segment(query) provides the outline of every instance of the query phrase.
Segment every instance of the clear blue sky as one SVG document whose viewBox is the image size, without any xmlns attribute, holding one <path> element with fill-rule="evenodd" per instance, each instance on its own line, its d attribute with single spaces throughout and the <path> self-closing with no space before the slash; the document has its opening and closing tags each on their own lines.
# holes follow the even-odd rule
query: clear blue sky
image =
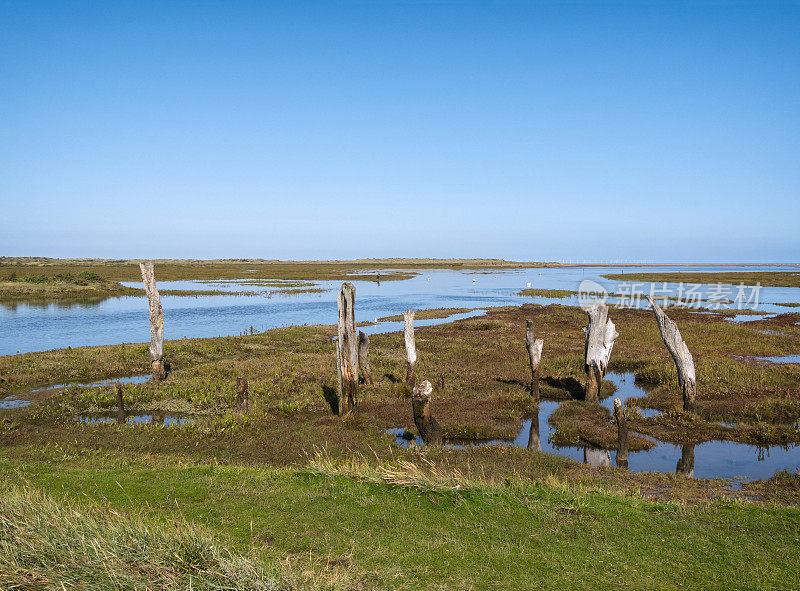
<svg viewBox="0 0 800 591">
<path fill-rule="evenodd" d="M 0 2 L 0 256 L 345 258 L 397 256 L 472 257 L 573 261 L 800 261 L 800 3 L 702 4 L 691 2 L 571 3 L 445 2 L 35 2 Z"/>
</svg>

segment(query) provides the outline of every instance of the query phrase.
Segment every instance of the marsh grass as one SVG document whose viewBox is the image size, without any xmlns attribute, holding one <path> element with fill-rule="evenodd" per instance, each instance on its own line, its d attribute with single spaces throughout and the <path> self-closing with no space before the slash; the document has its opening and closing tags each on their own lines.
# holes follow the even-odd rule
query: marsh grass
<svg viewBox="0 0 800 591">
<path fill-rule="evenodd" d="M 250 559 L 215 543 L 213 539 L 186 521 L 177 521 L 167 524 L 154 524 L 124 515 L 109 507 L 58 502 L 38 492 L 5 485 L 0 496 L 0 585 L 8 589 L 185 589 L 210 590 L 233 589 L 268 591 L 292 588 L 277 569 L 271 572 L 259 561 Z"/>
</svg>

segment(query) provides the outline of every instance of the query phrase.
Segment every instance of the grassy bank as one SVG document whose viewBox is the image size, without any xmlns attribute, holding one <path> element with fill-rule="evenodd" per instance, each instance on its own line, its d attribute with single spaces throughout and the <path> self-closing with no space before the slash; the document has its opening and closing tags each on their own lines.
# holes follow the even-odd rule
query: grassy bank
<svg viewBox="0 0 800 591">
<path fill-rule="evenodd" d="M 636 273 L 606 274 L 604 278 L 620 281 L 633 282 L 668 283 L 715 284 L 720 283 L 734 285 L 743 284 L 749 286 L 760 285 L 766 287 L 800 287 L 800 269 L 794 271 L 766 272 L 762 271 L 746 272 L 670 272 Z"/>
<path fill-rule="evenodd" d="M 200 590 L 236 589 L 247 590 L 278 590 L 292 588 L 291 582 L 285 579 L 279 568 L 269 572 L 262 564 L 214 543 L 212 538 L 178 515 L 172 523 L 154 523 L 122 514 L 107 504 L 102 505 L 58 501 L 19 484 L 19 479 L 12 477 L 15 485 L 5 484 L 0 491 L 0 585 L 5 589 L 169 589 L 188 588 Z"/>
<path fill-rule="evenodd" d="M 130 532 L 115 513 L 147 513 L 148 519 L 161 521 L 163 527 L 147 531 L 122 566 L 120 553 L 110 556 L 105 571 L 133 570 L 145 546 L 150 563 L 169 553 L 184 559 L 168 561 L 178 581 L 201 569 L 194 583 L 201 589 L 202 571 L 226 573 L 225 563 L 237 565 L 233 572 L 251 572 L 238 565 L 287 564 L 313 586 L 347 589 L 609 589 L 623 587 L 639 589 L 693 589 L 796 588 L 800 583 L 796 565 L 800 555 L 800 510 L 793 508 L 767 507 L 724 499 L 690 507 L 604 493 L 588 486 L 513 477 L 500 484 L 488 484 L 462 473 L 440 473 L 434 464 L 395 459 L 376 466 L 361 459 L 335 463 L 324 456 L 311 458 L 304 468 L 276 469 L 184 463 L 156 457 L 138 459 L 100 455 L 82 456 L 69 448 L 0 459 L 0 470 L 6 479 L 44 490 L 71 509 L 45 505 L 44 515 L 35 515 L 13 500 L 2 503 L 2 515 L 11 515 L 29 541 L 54 538 L 80 541 L 93 537 L 100 552 L 119 529 Z M 213 550 L 190 534 L 154 534 L 175 531 L 172 522 L 195 524 L 215 532 L 220 544 L 231 545 L 233 556 Z M 61 548 L 73 565 L 83 552 Z M 43 528 L 37 526 L 52 516 L 67 521 Z M 85 509 L 87 503 L 105 507 L 100 512 Z M 75 510 L 89 517 L 88 524 L 73 515 Z M 140 530 L 134 527 L 129 539 L 136 542 Z M 246 562 L 236 554 L 248 554 Z"/>
</svg>

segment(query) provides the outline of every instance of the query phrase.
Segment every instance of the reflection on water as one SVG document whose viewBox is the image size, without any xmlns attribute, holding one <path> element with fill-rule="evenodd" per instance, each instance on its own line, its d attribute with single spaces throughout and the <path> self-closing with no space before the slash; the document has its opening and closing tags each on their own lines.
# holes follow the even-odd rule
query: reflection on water
<svg viewBox="0 0 800 591">
<path fill-rule="evenodd" d="M 688 477 L 709 478 L 739 478 L 743 480 L 769 479 L 778 471 L 784 470 L 795 473 L 800 469 L 800 445 L 763 447 L 726 441 L 708 441 L 703 443 L 678 445 L 660 442 L 649 450 L 628 453 L 628 468 L 635 472 L 646 472 L 677 473 Z M 515 439 L 474 442 L 469 446 L 504 445 L 523 447 L 563 456 L 597 467 L 610 466 L 616 461 L 616 452 L 589 447 L 559 447 L 552 444 L 553 427 L 549 423 L 550 416 L 561 405 L 559 401 L 541 400 L 537 416 L 525 420 Z M 619 386 L 617 392 L 601 402 L 609 409 L 614 398 L 619 397 L 624 401 L 631 397 L 645 396 L 646 391 L 638 386 L 630 373 L 610 373 L 605 377 Z M 390 429 L 398 444 L 405 447 L 411 440 L 422 446 L 422 441 L 401 429 Z M 450 447 L 465 448 L 461 443 Z M 546 436 L 540 432 L 543 427 L 546 431 Z"/>
<path fill-rule="evenodd" d="M 357 290 L 356 319 L 361 322 L 396 314 L 407 308 L 419 309 L 442 308 L 484 308 L 529 302 L 577 305 L 577 298 L 556 299 L 541 297 L 532 298 L 515 295 L 529 283 L 535 289 L 557 289 L 575 291 L 583 279 L 599 281 L 610 293 L 619 292 L 620 282 L 602 279 L 601 275 L 609 273 L 646 271 L 657 272 L 660 268 L 570 267 L 558 268 L 515 269 L 502 271 L 429 270 L 409 280 L 382 282 L 353 280 Z M 252 326 L 258 331 L 289 325 L 333 324 L 336 320 L 336 292 L 340 281 L 314 281 L 312 286 L 324 292 L 290 294 L 280 298 L 270 298 L 271 294 L 287 294 L 280 287 L 265 292 L 265 285 L 248 285 L 245 278 L 241 282 L 229 281 L 211 286 L 197 281 L 159 281 L 160 289 L 192 290 L 215 289 L 234 292 L 250 291 L 257 295 L 223 295 L 188 297 L 164 296 L 163 302 L 165 317 L 165 338 L 206 337 L 243 334 Z M 143 296 L 113 297 L 96 302 L 50 303 L 46 304 L 18 303 L 0 306 L 0 355 L 78 346 L 147 342 L 149 338 L 148 306 Z M 771 302 L 800 302 L 800 288 L 761 288 L 759 310 L 771 314 L 787 311 Z M 775 268 L 695 267 L 664 267 L 668 271 L 747 271 L 770 270 Z M 363 271 L 371 279 L 389 269 Z M 142 287 L 136 281 L 124 285 Z"/>
</svg>

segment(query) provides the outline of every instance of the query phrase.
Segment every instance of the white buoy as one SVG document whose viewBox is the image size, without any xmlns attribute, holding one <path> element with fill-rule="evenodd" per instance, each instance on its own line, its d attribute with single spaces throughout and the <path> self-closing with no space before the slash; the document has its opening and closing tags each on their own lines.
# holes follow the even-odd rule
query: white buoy
<svg viewBox="0 0 800 591">
<path fill-rule="evenodd" d="M 527 282 L 526 285 L 527 288 L 531 288 L 531 284 L 532 286 L 531 282 Z"/>
</svg>

